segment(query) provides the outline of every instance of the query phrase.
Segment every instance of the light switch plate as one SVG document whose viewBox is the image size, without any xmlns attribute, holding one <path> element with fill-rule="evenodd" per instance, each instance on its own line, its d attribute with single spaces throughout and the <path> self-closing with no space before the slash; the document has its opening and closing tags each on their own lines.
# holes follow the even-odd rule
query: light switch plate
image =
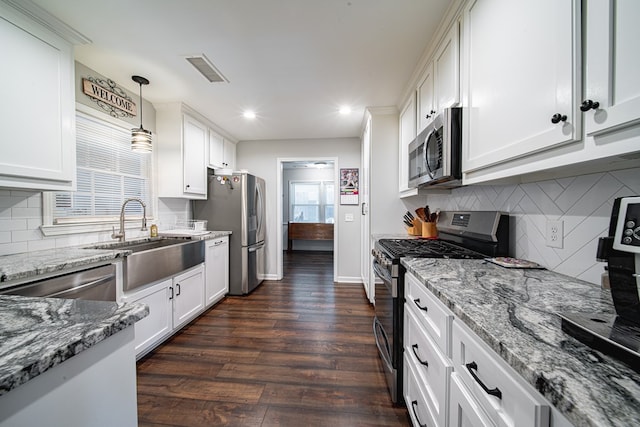
<svg viewBox="0 0 640 427">
<path fill-rule="evenodd" d="M 346 213 L 348 214 L 345 214 L 345 222 L 353 222 L 354 218 L 354 215 L 350 213 Z"/>
</svg>

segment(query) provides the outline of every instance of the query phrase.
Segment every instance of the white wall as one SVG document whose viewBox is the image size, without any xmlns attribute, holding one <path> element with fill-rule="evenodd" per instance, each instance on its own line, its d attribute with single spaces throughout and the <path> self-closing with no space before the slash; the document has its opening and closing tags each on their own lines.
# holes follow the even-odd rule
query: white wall
<svg viewBox="0 0 640 427">
<path fill-rule="evenodd" d="M 276 239 L 281 218 L 277 218 L 277 198 L 278 158 L 339 158 L 335 168 L 360 168 L 360 140 L 356 138 L 337 139 L 269 141 L 242 141 L 237 144 L 236 169 L 247 169 L 250 173 L 264 178 L 266 182 L 267 240 L 266 250 L 267 258 L 267 274 L 275 276 L 277 271 Z M 358 205 L 339 205 L 337 214 L 338 236 L 336 260 L 337 258 L 337 274 L 340 281 L 358 281 L 360 276 L 359 266 L 360 252 L 359 244 L 360 240 L 360 214 Z M 349 212 L 354 218 L 354 222 L 345 222 L 344 218 Z"/>
<path fill-rule="evenodd" d="M 613 200 L 619 196 L 640 195 L 640 168 L 635 168 L 604 173 L 600 173 L 514 185 L 482 185 L 465 187 L 453 190 L 451 195 L 433 195 L 412 198 L 411 202 L 415 205 L 428 203 L 431 209 L 452 210 L 497 210 L 509 212 L 516 221 L 512 230 L 515 234 L 511 240 L 515 247 L 515 256 L 537 262 L 551 270 L 599 285 L 605 263 L 595 261 L 598 238 L 607 235 Z M 562 249 L 547 247 L 545 236 L 547 219 L 564 221 L 564 245 Z"/>
</svg>

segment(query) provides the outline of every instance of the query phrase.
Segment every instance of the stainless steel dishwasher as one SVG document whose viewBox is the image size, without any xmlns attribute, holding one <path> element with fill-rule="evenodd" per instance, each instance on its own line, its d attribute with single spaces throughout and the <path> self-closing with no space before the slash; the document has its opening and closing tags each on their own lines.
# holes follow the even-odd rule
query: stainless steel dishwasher
<svg viewBox="0 0 640 427">
<path fill-rule="evenodd" d="M 0 294 L 38 297 L 61 298 L 106 301 L 116 301 L 116 266 L 112 264 L 101 266 L 73 272 L 17 285 L 0 290 Z"/>
</svg>

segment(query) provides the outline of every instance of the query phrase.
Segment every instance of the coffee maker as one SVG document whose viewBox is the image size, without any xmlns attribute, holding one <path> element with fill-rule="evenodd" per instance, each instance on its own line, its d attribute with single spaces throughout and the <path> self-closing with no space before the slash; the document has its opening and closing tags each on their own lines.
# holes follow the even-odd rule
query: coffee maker
<svg viewBox="0 0 640 427">
<path fill-rule="evenodd" d="M 615 315 L 560 314 L 563 330 L 586 344 L 625 362 L 636 371 L 640 373 L 640 196 L 616 198 L 614 202 L 609 229 L 609 235 L 600 239 L 597 252 L 597 260 L 606 261 L 612 297 L 615 310 Z"/>
</svg>

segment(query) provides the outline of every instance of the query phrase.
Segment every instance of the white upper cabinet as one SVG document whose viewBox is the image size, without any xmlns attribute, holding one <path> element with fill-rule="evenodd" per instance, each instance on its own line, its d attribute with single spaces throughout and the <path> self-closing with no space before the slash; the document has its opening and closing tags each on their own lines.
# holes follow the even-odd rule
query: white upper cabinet
<svg viewBox="0 0 640 427">
<path fill-rule="evenodd" d="M 438 48 L 433 59 L 434 87 L 434 91 L 436 99 L 435 110 L 440 113 L 444 108 L 456 106 L 460 103 L 460 60 L 459 37 L 459 23 L 455 21 Z"/>
<path fill-rule="evenodd" d="M 428 63 L 419 81 L 417 89 L 417 133 L 421 132 L 433 119 L 436 115 L 445 108 L 458 105 L 460 101 L 460 70 L 459 27 L 459 23 L 455 21 L 438 46 L 432 58 Z"/>
<path fill-rule="evenodd" d="M 400 132 L 399 139 L 399 192 L 408 191 L 408 147 L 416 135 L 416 93 L 414 92 L 403 108 L 400 114 L 400 123 L 399 130 Z"/>
<path fill-rule="evenodd" d="M 586 135 L 598 135 L 610 130 L 618 129 L 640 120 L 640 59 L 638 43 L 640 42 L 640 2 L 636 0 L 587 0 L 584 12 L 586 16 L 585 45 L 585 94 L 581 108 L 584 112 Z M 593 103 L 598 103 L 597 109 Z"/>
<path fill-rule="evenodd" d="M 580 90 L 580 24 L 579 1 L 544 0 L 525 2 L 514 2 L 510 0 L 479 0 L 468 3 L 463 15 L 463 92 L 465 96 L 463 174 L 465 184 L 481 181 L 485 178 L 474 178 L 473 174 L 480 169 L 574 142 L 581 139 L 581 113 L 578 109 Z"/>
<path fill-rule="evenodd" d="M 235 169 L 235 156 L 236 148 L 234 143 L 228 140 L 213 130 L 209 128 L 209 149 L 208 166 L 211 168 L 226 168 Z"/>
<path fill-rule="evenodd" d="M 417 133 L 421 132 L 433 119 L 436 113 L 435 97 L 434 96 L 434 83 L 433 62 L 429 62 L 419 83 L 417 89 L 418 104 L 417 105 Z"/>
<path fill-rule="evenodd" d="M 76 161 L 75 144 L 75 103 L 73 49 L 72 44 L 48 28 L 42 26 L 6 4 L 0 1 L 0 39 L 2 43 L 2 77 L 0 85 L 4 107 L 0 119 L 0 187 L 40 190 L 75 190 Z"/>
<path fill-rule="evenodd" d="M 196 114 L 180 103 L 156 105 L 156 117 L 157 137 L 153 148 L 157 153 L 158 168 L 157 172 L 158 182 L 158 196 L 194 199 L 207 199 L 207 161 L 208 127 L 202 120 L 195 118 Z"/>
</svg>

